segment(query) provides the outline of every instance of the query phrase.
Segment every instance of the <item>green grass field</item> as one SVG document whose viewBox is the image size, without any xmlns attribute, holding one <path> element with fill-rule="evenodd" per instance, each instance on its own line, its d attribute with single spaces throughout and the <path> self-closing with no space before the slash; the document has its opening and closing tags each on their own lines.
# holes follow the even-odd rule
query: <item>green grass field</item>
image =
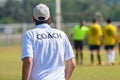
<svg viewBox="0 0 120 80">
<path fill-rule="evenodd" d="M 120 80 L 120 65 L 118 65 L 119 59 L 119 57 L 117 49 L 116 50 L 117 54 L 116 52 L 116 64 L 112 66 L 108 66 L 106 63 L 105 51 L 103 50 L 101 50 L 102 57 L 102 61 L 106 64 L 104 66 L 100 66 L 96 65 L 97 66 L 91 66 L 90 63 L 90 57 L 88 49 L 85 49 L 84 52 L 84 64 L 82 65 L 77 65 L 72 75 L 70 80 Z M 22 70 L 21 63 L 22 65 L 21 56 L 21 47 L 0 47 L 0 80 L 21 80 L 21 68 Z M 95 56 L 95 60 L 97 64 L 97 60 Z"/>
</svg>

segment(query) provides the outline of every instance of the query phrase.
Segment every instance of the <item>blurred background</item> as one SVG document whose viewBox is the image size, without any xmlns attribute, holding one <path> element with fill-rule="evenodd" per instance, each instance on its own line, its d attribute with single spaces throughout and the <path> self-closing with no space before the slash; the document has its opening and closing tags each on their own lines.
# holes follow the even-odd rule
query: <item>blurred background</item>
<svg viewBox="0 0 120 80">
<path fill-rule="evenodd" d="M 21 42 L 22 34 L 27 30 L 34 28 L 34 25 L 32 21 L 33 9 L 37 4 L 42 3 L 47 4 L 45 5 L 49 6 L 52 20 L 51 26 L 56 28 L 61 29 L 66 32 L 68 36 L 72 44 L 73 44 L 73 40 L 69 37 L 72 32 L 72 28 L 79 23 L 80 20 L 85 20 L 86 22 L 86 26 L 90 27 L 89 26 L 92 22 L 92 18 L 97 18 L 102 26 L 103 26 L 107 23 L 104 21 L 108 18 L 111 18 L 113 23 L 116 27 L 120 24 L 120 0 L 0 0 L 0 80 L 21 80 L 22 63 L 21 56 Z M 120 66 L 118 65 L 113 66 L 109 67 L 105 65 L 104 67 L 98 66 L 97 67 L 89 66 L 90 62 L 89 52 L 88 48 L 84 48 L 85 53 L 84 55 L 85 61 L 85 65 L 79 66 L 78 64 L 70 80 L 120 80 L 120 74 L 119 76 L 120 70 Z M 106 57 L 105 52 L 102 48 L 101 52 L 103 63 L 104 61 L 106 65 Z M 116 48 L 116 63 L 117 65 L 120 60 L 120 58 L 118 52 L 118 48 Z M 87 40 L 84 40 L 87 45 Z"/>
<path fill-rule="evenodd" d="M 32 22 L 33 9 L 35 6 L 36 5 L 40 3 L 44 3 L 49 6 L 51 12 L 52 22 L 52 27 L 56 27 L 57 29 L 57 23 L 60 24 L 60 29 L 64 30 L 68 35 L 69 37 L 69 32 L 70 34 L 72 28 L 75 24 L 79 24 L 79 21 L 83 19 L 88 23 L 85 25 L 89 25 L 92 21 L 93 18 L 98 18 L 102 26 L 107 18 L 111 18 L 112 19 L 114 24 L 117 26 L 119 25 L 120 17 L 120 0 L 58 0 L 61 2 L 56 3 L 57 0 L 0 0 L 0 46 L 17 45 L 21 45 L 21 37 L 23 32 L 34 27 L 34 25 Z M 58 10 L 58 14 L 56 11 Z M 60 18 L 60 20 L 56 21 Z M 55 17 L 59 16 L 58 17 L 58 18 Z M 56 5 L 57 3 L 57 7 Z M 57 8 L 58 5 L 58 9 Z"/>
</svg>

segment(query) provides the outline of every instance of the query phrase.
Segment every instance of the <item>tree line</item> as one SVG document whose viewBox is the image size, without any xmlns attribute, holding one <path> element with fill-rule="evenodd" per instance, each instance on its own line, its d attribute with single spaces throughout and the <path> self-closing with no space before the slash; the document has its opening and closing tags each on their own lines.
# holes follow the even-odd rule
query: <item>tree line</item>
<svg viewBox="0 0 120 80">
<path fill-rule="evenodd" d="M 120 21 L 120 9 L 119 4 L 120 6 L 120 1 L 118 0 L 61 0 L 61 14 L 62 22 L 77 22 L 82 19 L 84 19 L 88 21 L 91 21 L 93 17 L 99 18 L 102 22 L 103 21 L 107 18 L 110 18 L 115 21 Z M 40 3 L 44 3 L 49 6 L 51 13 L 52 21 L 55 22 L 55 0 L 20 0 L 7 0 L 4 4 L 0 3 L 0 23 L 2 24 L 19 23 L 31 23 L 32 21 L 33 9 L 35 6 L 36 5 Z"/>
</svg>

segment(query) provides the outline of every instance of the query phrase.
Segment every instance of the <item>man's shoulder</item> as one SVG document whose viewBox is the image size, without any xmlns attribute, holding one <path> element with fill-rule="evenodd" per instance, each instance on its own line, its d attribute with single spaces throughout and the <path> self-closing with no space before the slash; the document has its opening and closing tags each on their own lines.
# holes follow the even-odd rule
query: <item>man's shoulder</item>
<svg viewBox="0 0 120 80">
<path fill-rule="evenodd" d="M 29 29 L 31 30 L 27 30 L 23 33 L 30 33 L 34 31 L 34 29 Z"/>
<path fill-rule="evenodd" d="M 112 24 L 111 23 L 111 27 L 114 29 L 116 29 L 116 26 Z"/>
<path fill-rule="evenodd" d="M 55 28 L 51 28 L 53 32 L 56 32 L 65 34 L 66 33 L 62 30 Z"/>
<path fill-rule="evenodd" d="M 109 28 L 113 29 L 116 28 L 113 24 L 108 24 L 104 26 L 105 29 Z"/>
<path fill-rule="evenodd" d="M 74 25 L 74 28 L 79 28 L 79 25 Z"/>
<path fill-rule="evenodd" d="M 84 29 L 88 30 L 88 27 L 87 26 L 83 26 L 82 29 Z"/>
</svg>

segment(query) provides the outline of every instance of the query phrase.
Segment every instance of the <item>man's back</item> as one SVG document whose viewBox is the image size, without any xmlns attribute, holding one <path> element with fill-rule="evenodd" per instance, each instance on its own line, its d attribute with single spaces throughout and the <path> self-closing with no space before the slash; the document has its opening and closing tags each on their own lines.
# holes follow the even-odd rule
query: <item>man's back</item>
<svg viewBox="0 0 120 80">
<path fill-rule="evenodd" d="M 73 36 L 74 40 L 84 40 L 86 34 L 88 30 L 89 29 L 85 26 L 80 27 L 79 25 L 75 25 L 73 29 Z"/>
<path fill-rule="evenodd" d="M 118 26 L 117 31 L 117 40 L 119 44 L 120 42 L 120 26 Z"/>
<path fill-rule="evenodd" d="M 70 77 L 75 67 L 74 55 L 73 52 L 72 47 L 66 35 L 63 31 L 55 29 L 54 29 L 49 26 L 51 22 L 51 18 L 49 9 L 46 5 L 41 3 L 41 4 L 36 5 L 33 11 L 33 16 L 32 18 L 35 25 L 35 28 L 31 30 L 26 31 L 23 35 L 22 42 L 22 62 L 23 60 L 22 69 L 22 80 L 66 80 L 64 79 L 69 80 Z M 64 67 L 64 62 L 66 62 L 66 67 L 65 65 Z M 65 67 L 65 69 L 63 68 Z"/>
<path fill-rule="evenodd" d="M 88 37 L 89 41 L 89 44 L 92 45 L 100 45 L 100 41 L 101 43 L 100 38 L 100 37 L 102 34 L 102 30 L 100 25 L 98 24 L 92 24 L 89 28 L 88 34 L 89 38 Z"/>
<path fill-rule="evenodd" d="M 73 54 L 72 48 L 69 46 L 70 44 L 68 41 L 68 39 L 66 35 L 67 34 L 63 34 L 65 33 L 59 30 L 50 28 L 49 25 L 45 24 L 40 25 L 36 26 L 36 28 L 32 30 L 26 32 L 24 36 L 28 36 L 29 37 L 25 39 L 25 42 L 27 42 L 30 44 L 26 46 L 24 46 L 26 44 L 23 44 L 23 46 L 25 49 L 23 49 L 23 58 L 25 52 L 32 57 L 33 57 L 33 62 L 34 64 L 32 68 L 30 79 L 33 80 L 50 80 L 48 79 L 52 80 L 56 80 L 60 79 L 64 80 L 65 78 L 64 73 L 65 75 L 64 70 L 64 61 L 70 59 L 68 58 L 74 57 L 74 55 L 70 55 L 66 53 L 71 53 Z M 31 50 L 32 49 L 34 50 Z"/>
<path fill-rule="evenodd" d="M 115 26 L 111 24 L 107 24 L 103 29 L 104 39 L 104 44 L 107 45 L 111 45 L 115 44 L 115 40 L 116 30 Z"/>
</svg>

